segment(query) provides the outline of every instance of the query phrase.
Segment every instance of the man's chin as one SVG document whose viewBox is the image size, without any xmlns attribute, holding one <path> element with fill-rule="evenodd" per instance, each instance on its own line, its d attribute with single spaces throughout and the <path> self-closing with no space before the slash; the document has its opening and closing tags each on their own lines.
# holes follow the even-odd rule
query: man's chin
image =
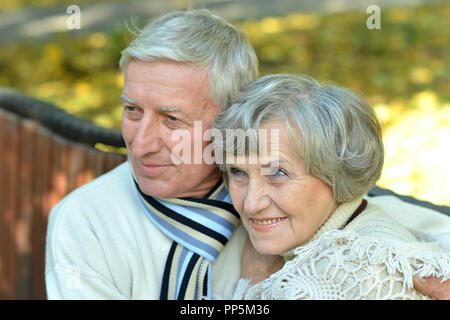
<svg viewBox="0 0 450 320">
<path fill-rule="evenodd" d="M 172 197 L 176 194 L 176 190 L 175 190 L 166 186 L 169 184 L 167 180 L 163 181 L 158 179 L 143 177 L 145 178 L 138 178 L 139 187 L 143 193 L 149 196 L 157 197 L 162 198 Z"/>
</svg>

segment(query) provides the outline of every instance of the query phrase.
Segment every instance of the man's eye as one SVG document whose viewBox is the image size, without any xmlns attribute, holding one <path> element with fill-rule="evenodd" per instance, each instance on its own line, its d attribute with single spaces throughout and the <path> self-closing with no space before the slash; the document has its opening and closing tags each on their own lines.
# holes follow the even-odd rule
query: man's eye
<svg viewBox="0 0 450 320">
<path fill-rule="evenodd" d="M 124 106 L 124 114 L 128 119 L 133 120 L 140 120 L 143 114 L 142 110 L 137 107 L 131 106 Z"/>
<path fill-rule="evenodd" d="M 130 112 L 134 112 L 137 111 L 137 108 L 132 106 L 125 106 L 124 109 L 125 107 L 126 111 Z"/>
<path fill-rule="evenodd" d="M 167 117 L 170 121 L 174 122 L 178 120 L 179 119 L 173 116 L 169 116 L 171 115 L 167 116 Z"/>
</svg>

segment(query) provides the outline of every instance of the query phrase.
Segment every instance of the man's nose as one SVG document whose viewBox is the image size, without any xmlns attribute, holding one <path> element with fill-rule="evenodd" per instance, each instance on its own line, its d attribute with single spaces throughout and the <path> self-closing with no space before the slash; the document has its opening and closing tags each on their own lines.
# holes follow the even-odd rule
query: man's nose
<svg viewBox="0 0 450 320">
<path fill-rule="evenodd" d="M 135 156 L 142 157 L 150 153 L 156 153 L 162 150 L 163 145 L 161 137 L 161 128 L 155 116 L 153 115 L 145 115 L 141 120 L 139 124 L 137 132 L 133 142 L 133 152 Z"/>
<path fill-rule="evenodd" d="M 244 210 L 247 214 L 251 215 L 255 215 L 261 212 L 270 206 L 271 201 L 269 196 L 266 192 L 263 182 L 259 179 L 250 179 L 248 186 L 247 192 L 246 196 L 244 200 Z"/>
</svg>

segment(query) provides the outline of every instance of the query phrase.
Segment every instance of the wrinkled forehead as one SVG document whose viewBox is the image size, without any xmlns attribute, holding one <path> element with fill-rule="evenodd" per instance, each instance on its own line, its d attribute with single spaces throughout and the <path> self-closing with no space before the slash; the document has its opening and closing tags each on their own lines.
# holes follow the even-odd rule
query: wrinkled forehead
<svg viewBox="0 0 450 320">
<path fill-rule="evenodd" d="M 240 129 L 236 130 L 227 129 L 227 134 L 220 138 L 220 143 L 215 143 L 218 150 L 223 153 L 224 158 L 224 164 L 235 162 L 255 164 L 257 163 L 262 165 L 278 161 L 284 158 L 291 159 L 302 158 L 297 150 L 292 140 L 289 136 L 285 125 L 283 121 L 272 121 L 263 125 L 259 129 L 247 130 Z M 300 139 L 298 135 L 295 136 Z"/>
<path fill-rule="evenodd" d="M 245 155 L 237 155 L 233 157 L 229 157 L 225 163 L 228 166 L 235 165 L 254 166 L 260 168 L 268 168 L 279 167 L 280 164 L 287 163 L 291 163 L 289 161 L 277 153 L 265 154 L 253 152 Z"/>
<path fill-rule="evenodd" d="M 251 153 L 255 153 L 259 154 L 262 153 L 267 154 L 268 149 L 272 150 L 279 148 L 280 140 L 280 128 L 272 127 L 263 127 L 256 129 L 252 128 L 244 130 L 240 128 L 236 129 L 227 129 L 223 132 L 218 132 L 219 137 L 215 137 L 215 142 L 218 147 L 226 152 L 238 155 L 247 155 Z"/>
</svg>

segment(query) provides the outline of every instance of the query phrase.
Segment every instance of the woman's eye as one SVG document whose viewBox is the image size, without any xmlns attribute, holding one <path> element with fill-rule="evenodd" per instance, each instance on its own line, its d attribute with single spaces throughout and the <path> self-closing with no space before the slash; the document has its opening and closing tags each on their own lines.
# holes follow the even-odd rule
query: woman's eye
<svg viewBox="0 0 450 320">
<path fill-rule="evenodd" d="M 286 172 L 281 169 L 277 170 L 274 174 L 274 176 L 280 177 L 281 176 L 286 176 L 287 174 Z"/>
<path fill-rule="evenodd" d="M 280 178 L 289 176 L 287 172 L 285 170 L 276 168 L 272 168 L 274 169 L 263 169 L 268 171 L 262 171 L 262 175 L 268 176 L 270 178 Z"/>
<path fill-rule="evenodd" d="M 229 171 L 230 175 L 240 177 L 238 176 L 242 176 L 244 175 L 243 171 L 240 170 L 236 168 L 231 167 L 233 168 L 229 168 Z"/>
</svg>

